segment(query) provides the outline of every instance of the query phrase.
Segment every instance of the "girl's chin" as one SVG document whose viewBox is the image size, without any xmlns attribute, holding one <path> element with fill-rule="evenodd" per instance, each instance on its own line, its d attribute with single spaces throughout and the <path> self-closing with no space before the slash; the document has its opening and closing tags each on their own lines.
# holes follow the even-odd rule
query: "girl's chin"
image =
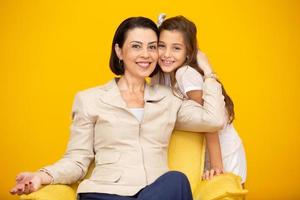
<svg viewBox="0 0 300 200">
<path fill-rule="evenodd" d="M 173 71 L 173 67 L 161 67 L 162 71 L 166 73 L 169 73 Z"/>
</svg>

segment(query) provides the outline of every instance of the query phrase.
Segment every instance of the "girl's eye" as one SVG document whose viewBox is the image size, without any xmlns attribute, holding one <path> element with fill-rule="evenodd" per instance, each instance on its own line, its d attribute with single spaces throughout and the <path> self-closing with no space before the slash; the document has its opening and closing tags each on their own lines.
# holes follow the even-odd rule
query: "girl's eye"
<svg viewBox="0 0 300 200">
<path fill-rule="evenodd" d="M 173 48 L 177 51 L 181 50 L 181 48 L 179 47 L 175 47 Z"/>
<path fill-rule="evenodd" d="M 158 48 L 165 48 L 165 45 L 161 44 L 158 44 Z"/>
</svg>

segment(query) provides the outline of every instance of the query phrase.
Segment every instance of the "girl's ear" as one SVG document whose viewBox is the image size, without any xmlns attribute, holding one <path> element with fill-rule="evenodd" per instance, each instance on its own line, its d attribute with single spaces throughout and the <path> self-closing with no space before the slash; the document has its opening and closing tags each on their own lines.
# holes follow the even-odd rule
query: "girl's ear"
<svg viewBox="0 0 300 200">
<path fill-rule="evenodd" d="M 122 60 L 122 53 L 121 49 L 117 43 L 116 42 L 114 49 L 115 47 L 115 52 L 117 56 L 119 59 L 120 60 Z"/>
</svg>

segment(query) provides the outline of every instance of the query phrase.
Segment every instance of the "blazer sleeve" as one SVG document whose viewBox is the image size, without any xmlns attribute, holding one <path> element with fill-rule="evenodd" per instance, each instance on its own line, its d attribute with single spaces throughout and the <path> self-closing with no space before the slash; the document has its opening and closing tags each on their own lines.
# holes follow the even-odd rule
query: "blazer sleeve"
<svg viewBox="0 0 300 200">
<path fill-rule="evenodd" d="M 209 78 L 204 81 L 203 88 L 203 97 L 202 97 L 204 101 L 203 106 L 194 101 L 190 100 L 183 100 L 180 108 L 177 114 L 177 118 L 175 126 L 175 129 L 186 131 L 199 132 L 214 132 L 220 130 L 223 126 L 225 122 L 224 116 L 225 110 L 225 106 L 224 97 L 222 94 L 221 86 L 215 79 Z"/>
<path fill-rule="evenodd" d="M 86 103 L 88 103 L 84 99 L 82 94 L 78 93 L 75 97 L 72 110 L 72 120 L 70 140 L 69 141 L 66 152 L 63 157 L 63 158 L 58 161 L 52 165 L 47 166 L 41 169 L 41 171 L 44 171 L 53 177 L 53 184 L 70 184 L 75 182 L 83 178 L 87 172 L 89 164 L 94 158 L 93 144 L 94 136 L 94 127 L 96 119 L 88 114 Z"/>
</svg>

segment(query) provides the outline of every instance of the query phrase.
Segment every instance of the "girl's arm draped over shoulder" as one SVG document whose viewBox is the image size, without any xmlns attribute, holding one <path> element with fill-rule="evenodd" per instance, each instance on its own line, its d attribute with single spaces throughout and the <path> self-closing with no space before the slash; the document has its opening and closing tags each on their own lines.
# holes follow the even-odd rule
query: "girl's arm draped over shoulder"
<svg viewBox="0 0 300 200">
<path fill-rule="evenodd" d="M 188 131 L 199 132 L 212 132 L 217 131 L 223 127 L 224 121 L 225 104 L 224 99 L 222 92 L 221 85 L 213 78 L 206 78 L 203 85 L 203 106 L 196 102 L 192 100 L 183 100 L 181 107 L 178 112 L 177 119 L 175 126 L 176 129 Z"/>
</svg>

